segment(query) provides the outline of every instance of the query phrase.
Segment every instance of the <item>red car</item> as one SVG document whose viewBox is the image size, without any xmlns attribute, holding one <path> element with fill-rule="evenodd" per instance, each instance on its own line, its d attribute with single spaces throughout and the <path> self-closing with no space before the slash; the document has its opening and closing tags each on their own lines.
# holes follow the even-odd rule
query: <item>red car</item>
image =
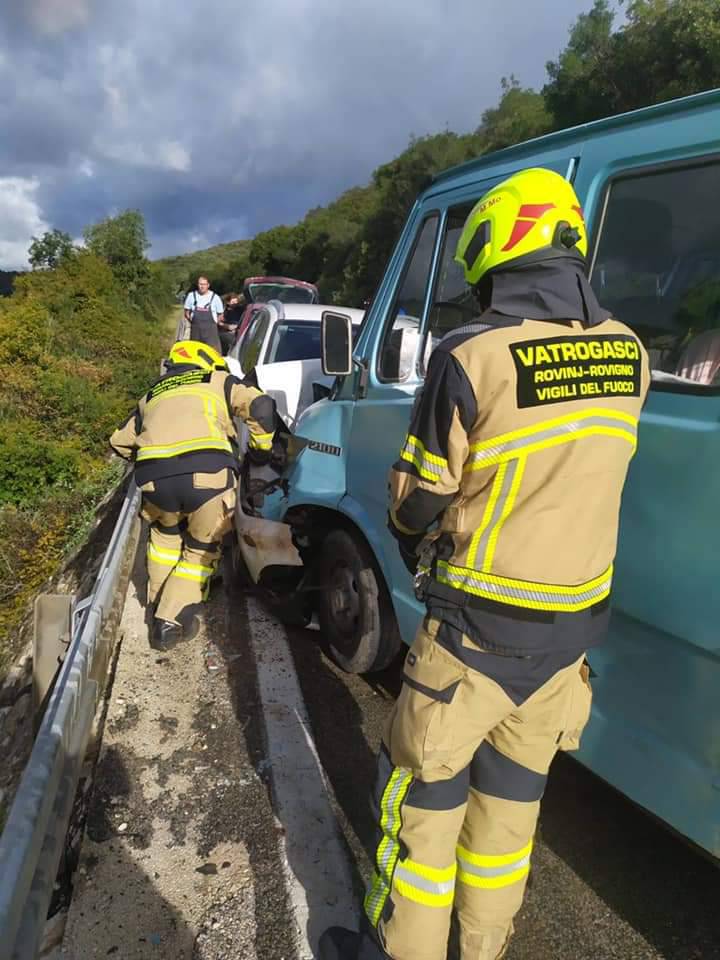
<svg viewBox="0 0 720 960">
<path fill-rule="evenodd" d="M 311 283 L 290 278 L 277 276 L 257 276 L 248 278 L 244 281 L 243 293 L 247 306 L 242 316 L 236 332 L 236 339 L 240 337 L 261 305 L 272 299 L 285 303 L 295 303 L 314 304 L 319 303 L 319 292 L 317 287 Z"/>
<path fill-rule="evenodd" d="M 266 303 L 270 300 L 278 300 L 282 303 L 320 303 L 320 295 L 314 283 L 309 283 L 305 280 L 292 280 L 288 277 L 248 277 L 243 285 L 243 294 L 248 303 Z"/>
</svg>

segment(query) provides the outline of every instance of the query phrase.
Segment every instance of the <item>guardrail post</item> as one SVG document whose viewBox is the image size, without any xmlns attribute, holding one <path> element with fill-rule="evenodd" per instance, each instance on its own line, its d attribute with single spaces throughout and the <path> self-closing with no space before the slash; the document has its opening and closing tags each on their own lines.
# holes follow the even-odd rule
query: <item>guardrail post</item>
<svg viewBox="0 0 720 960">
<path fill-rule="evenodd" d="M 33 711 L 36 719 L 40 713 L 47 694 L 54 681 L 71 639 L 75 599 L 74 595 L 42 594 L 36 598 L 34 606 L 33 653 Z"/>
</svg>

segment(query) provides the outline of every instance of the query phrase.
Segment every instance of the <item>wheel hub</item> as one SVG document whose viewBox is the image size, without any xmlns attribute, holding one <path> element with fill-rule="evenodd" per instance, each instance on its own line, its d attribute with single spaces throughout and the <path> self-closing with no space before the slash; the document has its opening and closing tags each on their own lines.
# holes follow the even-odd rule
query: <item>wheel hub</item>
<svg viewBox="0 0 720 960">
<path fill-rule="evenodd" d="M 349 567 L 342 565 L 335 568 L 331 578 L 329 593 L 329 604 L 332 617 L 339 630 L 344 633 L 350 633 L 354 631 L 360 614 L 360 605 L 359 590 L 355 574 Z"/>
</svg>

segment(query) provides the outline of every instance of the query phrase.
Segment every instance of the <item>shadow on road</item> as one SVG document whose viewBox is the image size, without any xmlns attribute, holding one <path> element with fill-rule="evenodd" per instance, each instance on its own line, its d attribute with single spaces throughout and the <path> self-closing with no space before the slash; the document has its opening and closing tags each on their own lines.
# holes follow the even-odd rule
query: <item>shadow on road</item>
<svg viewBox="0 0 720 960">
<path fill-rule="evenodd" d="M 665 960 L 718 960 L 720 953 L 720 870 L 672 832 L 570 758 L 561 755 L 555 761 L 542 809 L 541 838 L 608 906 L 646 939 Z"/>
<path fill-rule="evenodd" d="M 352 832 L 349 841 L 354 859 L 355 877 L 359 892 L 363 894 L 375 847 L 375 825 L 371 815 L 369 797 L 375 777 L 377 752 L 382 734 L 385 716 L 399 692 L 401 683 L 399 666 L 404 656 L 380 673 L 364 676 L 348 676 L 329 660 L 321 649 L 319 631 L 290 629 L 288 633 L 300 684 L 310 718 L 319 755 L 332 786 L 341 812 Z"/>
<path fill-rule="evenodd" d="M 543 938 L 535 923 L 553 925 L 553 916 L 577 914 L 584 933 L 595 918 L 588 918 L 585 885 L 609 908 L 597 917 L 597 947 L 593 958 L 688 960 L 720 960 L 720 870 L 676 836 L 568 756 L 560 755 L 554 763 L 542 809 L 539 840 L 551 854 L 542 872 L 543 882 L 536 882 L 529 893 L 522 923 L 511 951 L 511 958 L 580 957 L 581 951 L 573 952 L 571 928 L 559 934 L 563 941 L 563 954 L 542 951 L 559 933 Z M 365 677 L 348 676 L 331 663 L 322 652 L 317 631 L 293 630 L 290 634 L 292 649 L 319 754 L 343 813 L 357 841 L 350 838 L 358 879 L 367 879 L 373 847 L 373 825 L 368 800 L 375 769 L 375 752 L 393 700 L 399 691 L 402 657 L 382 674 Z M 572 882 L 571 902 L 561 903 L 563 893 L 552 887 L 552 854 L 561 859 L 579 879 Z M 625 923 L 638 934 L 631 949 L 621 941 Z M 621 943 L 604 939 L 606 925 L 612 936 L 620 936 Z M 637 947 L 640 937 L 650 945 Z"/>
<path fill-rule="evenodd" d="M 259 778 L 246 788 L 254 795 L 247 794 L 248 802 L 244 815 L 227 824 L 226 831 L 244 844 L 247 850 L 255 884 L 255 922 L 256 930 L 255 949 L 257 958 L 296 957 L 292 924 L 287 922 L 292 913 L 287 894 L 283 867 L 278 844 L 278 834 L 269 835 L 263 810 L 271 803 L 270 761 L 267 754 L 263 721 L 263 709 L 258 688 L 255 663 L 249 639 L 249 630 L 245 608 L 240 599 L 240 591 L 234 588 L 232 576 L 226 567 L 227 599 L 226 629 L 215 637 L 227 673 L 227 682 L 238 730 L 244 739 L 247 754 Z"/>
</svg>

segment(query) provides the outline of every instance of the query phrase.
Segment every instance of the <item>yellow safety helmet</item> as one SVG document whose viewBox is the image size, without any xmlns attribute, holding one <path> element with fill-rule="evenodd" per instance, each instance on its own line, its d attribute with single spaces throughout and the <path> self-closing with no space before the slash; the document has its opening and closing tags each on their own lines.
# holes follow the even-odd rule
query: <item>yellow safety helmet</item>
<svg viewBox="0 0 720 960">
<path fill-rule="evenodd" d="M 466 221 L 456 249 L 455 260 L 462 265 L 467 283 L 473 287 L 487 273 L 504 265 L 534 262 L 572 254 L 585 256 L 587 252 L 587 234 L 581 206 L 572 185 L 559 174 L 543 168 L 531 168 L 515 174 L 488 191 L 472 210 Z"/>
<path fill-rule="evenodd" d="M 200 341 L 188 340 L 182 340 L 175 343 L 170 352 L 169 359 L 172 364 L 195 366 L 207 371 L 219 370 L 223 371 L 228 369 L 226 360 L 212 347 Z"/>
</svg>

